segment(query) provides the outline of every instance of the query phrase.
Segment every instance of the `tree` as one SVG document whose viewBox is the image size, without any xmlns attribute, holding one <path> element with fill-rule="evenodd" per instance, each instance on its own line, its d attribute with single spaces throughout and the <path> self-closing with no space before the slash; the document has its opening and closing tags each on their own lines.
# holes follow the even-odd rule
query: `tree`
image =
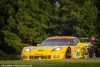
<svg viewBox="0 0 100 67">
<path fill-rule="evenodd" d="M 98 15 L 98 11 L 96 7 L 93 3 L 90 2 L 92 1 L 86 1 L 84 4 L 84 5 L 80 11 L 81 12 L 77 15 L 78 21 L 76 28 L 77 35 L 81 36 L 92 37 L 90 36 L 95 36 L 96 37 L 97 36 L 96 32 L 97 22 Z"/>
<path fill-rule="evenodd" d="M 2 0 L 4 1 L 0 1 L 0 7 L 1 5 L 0 12 L 0 59 L 18 59 L 17 57 L 15 58 L 13 57 L 20 54 L 22 48 L 27 45 L 33 44 L 33 46 L 34 46 L 39 43 L 40 43 L 46 38 L 50 36 L 61 35 L 85 36 L 88 37 L 94 36 L 96 37 L 96 41 L 94 43 L 98 48 L 99 46 L 98 45 L 100 41 L 99 35 L 100 36 L 99 32 L 100 26 L 100 18 L 98 12 L 99 9 L 96 8 L 95 3 L 97 1 L 91 0 L 85 0 L 87 1 L 81 0 L 82 1 L 74 0 L 37 0 Z M 5 55 L 11 56 L 8 58 L 4 58 L 6 57 Z M 99 52 L 99 48 L 98 49 L 98 54 Z M 99 8 L 98 5 L 97 7 Z"/>
<path fill-rule="evenodd" d="M 78 14 L 78 9 L 79 9 L 77 4 L 74 3 L 69 1 L 70 0 L 58 0 L 58 2 L 60 5 L 59 9 L 58 7 L 54 7 L 53 9 L 53 13 L 51 14 L 53 14 L 51 18 L 51 23 L 50 28 L 51 30 L 49 31 L 53 31 L 50 33 L 53 35 L 71 35 L 75 32 L 73 32 L 73 27 L 76 21 L 76 19 L 75 19 L 77 12 Z"/>
</svg>

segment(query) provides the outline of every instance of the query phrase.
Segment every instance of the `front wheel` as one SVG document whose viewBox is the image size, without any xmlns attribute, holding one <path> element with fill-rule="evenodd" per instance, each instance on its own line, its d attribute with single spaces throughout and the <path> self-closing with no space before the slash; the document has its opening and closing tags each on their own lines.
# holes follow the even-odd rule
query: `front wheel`
<svg viewBox="0 0 100 67">
<path fill-rule="evenodd" d="M 71 58 L 71 48 L 68 48 L 66 52 L 66 58 Z"/>
</svg>

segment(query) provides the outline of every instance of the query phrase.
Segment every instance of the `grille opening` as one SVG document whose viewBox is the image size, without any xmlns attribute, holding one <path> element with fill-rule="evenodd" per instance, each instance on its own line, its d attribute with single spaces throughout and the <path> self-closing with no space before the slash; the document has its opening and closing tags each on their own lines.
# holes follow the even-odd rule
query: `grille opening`
<svg viewBox="0 0 100 67">
<path fill-rule="evenodd" d="M 38 58 L 45 59 L 51 59 L 51 55 L 47 55 L 43 56 L 29 56 L 29 59 L 40 59 Z"/>
</svg>

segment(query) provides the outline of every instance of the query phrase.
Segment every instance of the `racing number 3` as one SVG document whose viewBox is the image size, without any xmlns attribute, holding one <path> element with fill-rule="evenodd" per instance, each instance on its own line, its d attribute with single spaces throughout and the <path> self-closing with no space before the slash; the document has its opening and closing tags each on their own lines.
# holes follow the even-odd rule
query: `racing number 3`
<svg viewBox="0 0 100 67">
<path fill-rule="evenodd" d="M 76 52 L 76 56 L 80 56 L 80 51 L 78 49 Z"/>
</svg>

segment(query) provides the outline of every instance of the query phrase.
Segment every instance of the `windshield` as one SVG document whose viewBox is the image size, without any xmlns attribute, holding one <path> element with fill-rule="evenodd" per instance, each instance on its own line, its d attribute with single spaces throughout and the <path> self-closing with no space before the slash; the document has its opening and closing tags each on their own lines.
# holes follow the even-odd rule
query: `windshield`
<svg viewBox="0 0 100 67">
<path fill-rule="evenodd" d="M 65 39 L 47 39 L 49 40 L 45 40 L 39 45 L 42 46 L 57 46 L 70 45 L 71 44 L 71 40 Z"/>
</svg>

